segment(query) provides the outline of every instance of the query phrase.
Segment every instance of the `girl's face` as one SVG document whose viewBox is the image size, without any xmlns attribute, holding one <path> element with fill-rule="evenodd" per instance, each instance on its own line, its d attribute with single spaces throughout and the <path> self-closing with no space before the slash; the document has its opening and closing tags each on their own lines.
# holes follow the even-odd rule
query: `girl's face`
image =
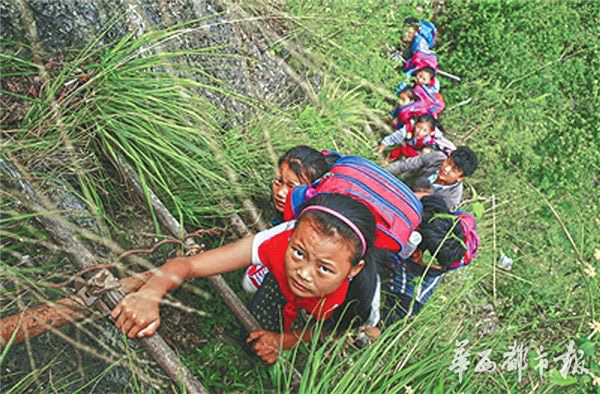
<svg viewBox="0 0 600 394">
<path fill-rule="evenodd" d="M 415 124 L 414 129 L 414 136 L 419 140 L 431 134 L 433 134 L 434 129 L 432 127 L 428 122 L 422 121 Z"/>
<path fill-rule="evenodd" d="M 309 183 L 306 179 L 300 178 L 291 170 L 287 162 L 281 163 L 281 165 L 273 181 L 273 200 L 276 210 L 283 213 L 287 195 L 290 190 L 294 187 L 305 183 Z"/>
<path fill-rule="evenodd" d="M 299 297 L 322 297 L 336 290 L 346 278 L 352 277 L 359 273 L 364 265 L 363 259 L 356 265 L 352 267 L 351 260 L 354 254 L 354 245 L 348 240 L 336 235 L 328 236 L 322 234 L 311 218 L 305 218 L 296 226 L 285 254 L 286 270 L 289 285 L 293 293 Z"/>
<path fill-rule="evenodd" d="M 416 79 L 417 83 L 423 85 L 427 85 L 431 84 L 432 78 L 429 72 L 425 71 L 421 70 L 423 71 L 419 71 L 416 75 Z"/>
<path fill-rule="evenodd" d="M 416 28 L 412 27 L 408 27 L 405 31 L 404 35 L 403 36 L 402 41 L 407 45 L 411 43 L 416 33 Z"/>
<path fill-rule="evenodd" d="M 399 96 L 399 100 L 400 106 L 405 106 L 411 103 L 411 100 L 409 96 L 406 92 L 402 92 Z"/>
</svg>

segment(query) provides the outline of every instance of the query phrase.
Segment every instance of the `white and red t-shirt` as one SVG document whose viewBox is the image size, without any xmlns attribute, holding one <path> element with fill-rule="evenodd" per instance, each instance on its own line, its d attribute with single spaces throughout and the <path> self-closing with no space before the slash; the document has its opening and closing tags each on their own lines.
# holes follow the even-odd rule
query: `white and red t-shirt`
<svg viewBox="0 0 600 394">
<path fill-rule="evenodd" d="M 313 315 L 317 319 L 321 320 L 329 318 L 336 307 L 343 303 L 347 293 L 349 283 L 346 279 L 337 289 L 323 297 L 297 297 L 290 288 L 285 271 L 285 253 L 289 244 L 295 225 L 295 221 L 289 221 L 259 233 L 255 235 L 252 247 L 252 263 L 266 266 L 275 278 L 283 295 L 287 301 L 282 311 L 284 319 L 284 330 L 289 332 L 298 312 L 298 308 L 302 308 Z"/>
</svg>

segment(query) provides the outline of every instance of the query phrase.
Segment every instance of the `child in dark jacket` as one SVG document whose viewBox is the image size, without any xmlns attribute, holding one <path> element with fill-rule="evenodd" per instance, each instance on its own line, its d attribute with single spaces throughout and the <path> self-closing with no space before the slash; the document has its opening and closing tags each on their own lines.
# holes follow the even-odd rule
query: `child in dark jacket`
<svg viewBox="0 0 600 394">
<path fill-rule="evenodd" d="M 476 230 L 476 224 L 473 216 L 461 211 L 450 212 L 442 198 L 431 196 L 426 196 L 421 199 L 424 208 L 422 221 L 418 229 L 422 239 L 415 252 L 408 259 L 398 259 L 397 270 L 389 288 L 391 296 L 386 299 L 383 315 L 387 326 L 404 317 L 417 314 L 422 308 L 438 286 L 443 275 L 447 272 L 469 264 L 474 257 L 479 246 L 479 240 Z M 428 252 L 431 256 L 425 260 L 423 252 Z"/>
<path fill-rule="evenodd" d="M 471 176 L 477 168 L 478 162 L 476 154 L 469 148 L 464 145 L 455 149 L 449 157 L 443 152 L 435 151 L 404 160 L 391 163 L 387 167 L 390 172 L 397 175 L 403 175 L 403 180 L 408 186 L 413 187 L 415 183 L 421 179 L 428 180 L 431 182 L 433 189 L 433 194 L 442 197 L 446 203 L 448 207 L 453 208 L 459 205 L 462 199 L 463 189 L 463 182 L 465 178 Z"/>
</svg>

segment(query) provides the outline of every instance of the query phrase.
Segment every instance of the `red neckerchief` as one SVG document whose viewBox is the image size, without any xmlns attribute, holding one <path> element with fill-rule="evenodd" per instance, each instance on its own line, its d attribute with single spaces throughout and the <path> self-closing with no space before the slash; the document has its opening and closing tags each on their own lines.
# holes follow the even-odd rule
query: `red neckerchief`
<svg viewBox="0 0 600 394">
<path fill-rule="evenodd" d="M 291 229 L 278 234 L 264 242 L 259 248 L 259 256 L 260 260 L 270 271 L 274 276 L 279 286 L 280 290 L 287 302 L 282 311 L 284 319 L 284 331 L 290 331 L 292 323 L 296 319 L 299 307 L 309 312 L 318 320 L 324 320 L 331 316 L 335 308 L 343 303 L 347 293 L 349 282 L 347 279 L 333 292 L 322 297 L 301 298 L 296 296 L 291 289 L 289 285 L 285 270 L 285 252 L 294 229 Z"/>
</svg>

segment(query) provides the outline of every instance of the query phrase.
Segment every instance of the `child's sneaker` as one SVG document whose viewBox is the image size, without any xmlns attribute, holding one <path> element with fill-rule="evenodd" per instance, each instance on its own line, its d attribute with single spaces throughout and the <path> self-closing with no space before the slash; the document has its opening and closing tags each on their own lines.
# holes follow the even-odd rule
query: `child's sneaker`
<svg viewBox="0 0 600 394">
<path fill-rule="evenodd" d="M 261 264 L 251 264 L 247 269 L 244 275 L 242 282 L 242 286 L 244 290 L 250 293 L 255 293 L 262 283 L 266 274 L 270 272 L 267 267 Z"/>
</svg>

